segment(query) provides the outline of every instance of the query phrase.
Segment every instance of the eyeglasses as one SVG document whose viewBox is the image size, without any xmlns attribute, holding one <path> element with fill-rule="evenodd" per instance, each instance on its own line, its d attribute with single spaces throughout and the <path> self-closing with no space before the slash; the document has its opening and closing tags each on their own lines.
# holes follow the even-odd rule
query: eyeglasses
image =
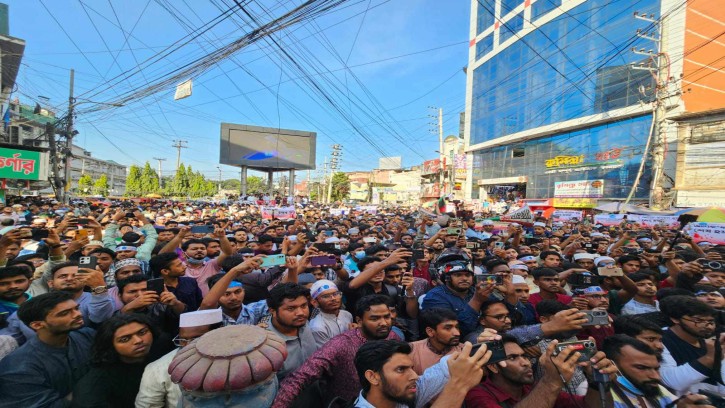
<svg viewBox="0 0 725 408">
<path fill-rule="evenodd" d="M 179 334 L 172 339 L 173 344 L 178 347 L 182 347 L 185 346 L 194 340 L 199 337 L 189 338 L 181 338 Z"/>
<path fill-rule="evenodd" d="M 688 321 L 692 323 L 697 327 L 701 327 L 714 326 L 717 324 L 714 320 L 706 320 L 692 319 L 684 318 L 683 316 L 682 320 Z"/>
<path fill-rule="evenodd" d="M 495 319 L 499 321 L 500 322 L 504 322 L 506 319 L 511 320 L 511 318 L 509 314 L 506 314 L 502 315 L 485 315 L 485 317 L 490 317 Z"/>
<path fill-rule="evenodd" d="M 337 292 L 329 293 L 330 294 L 319 295 L 318 298 L 325 300 L 329 300 L 335 298 L 341 297 L 342 296 L 342 292 L 338 291 Z"/>
</svg>

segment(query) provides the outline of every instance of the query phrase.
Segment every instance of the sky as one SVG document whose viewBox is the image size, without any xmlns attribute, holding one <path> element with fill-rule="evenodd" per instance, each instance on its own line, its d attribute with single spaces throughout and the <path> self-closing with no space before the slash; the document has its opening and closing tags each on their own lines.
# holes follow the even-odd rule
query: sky
<svg viewBox="0 0 725 408">
<path fill-rule="evenodd" d="M 458 134 L 459 114 L 464 109 L 470 0 L 329 0 L 337 6 L 313 18 L 308 16 L 243 47 L 193 75 L 193 95 L 174 102 L 175 83 L 163 83 L 157 92 L 144 96 L 131 94 L 163 81 L 215 51 L 222 50 L 257 28 L 301 5 L 303 0 L 241 0 L 248 15 L 235 8 L 232 0 L 7 0 L 10 8 L 10 35 L 27 41 L 14 96 L 29 105 L 39 101 L 62 115 L 67 111 L 70 68 L 75 69 L 75 95 L 77 99 L 76 144 L 92 152 L 93 156 L 129 165 L 149 162 L 156 168 L 154 157 L 164 158 L 163 173 L 170 174 L 175 169 L 177 150 L 171 146 L 174 140 L 186 140 L 189 148 L 181 150 L 181 161 L 213 179 L 218 179 L 220 124 L 224 122 L 317 132 L 317 166 L 320 170 L 334 143 L 343 145 L 341 171 L 369 170 L 376 167 L 380 156 L 402 156 L 404 168 L 438 157 L 438 138 L 432 106 L 444 108 L 444 135 Z M 223 179 L 239 178 L 239 168 L 221 166 Z M 101 102 L 114 104 L 129 94 L 134 96 L 119 107 L 97 104 Z"/>
</svg>

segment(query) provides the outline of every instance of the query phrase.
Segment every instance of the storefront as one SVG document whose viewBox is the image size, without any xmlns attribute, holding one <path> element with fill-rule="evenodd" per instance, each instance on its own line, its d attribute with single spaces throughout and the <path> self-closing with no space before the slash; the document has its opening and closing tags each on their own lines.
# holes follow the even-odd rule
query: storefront
<svg viewBox="0 0 725 408">
<path fill-rule="evenodd" d="M 620 121 L 513 144 L 472 152 L 473 199 L 487 199 L 497 186 L 513 186 L 512 191 L 523 191 L 526 199 L 551 199 L 555 208 L 593 208 L 598 199 L 622 199 L 627 197 L 638 173 L 651 122 L 651 115 L 646 115 Z M 649 163 L 645 163 L 643 173 L 634 195 L 634 199 L 647 199 L 651 172 Z"/>
</svg>

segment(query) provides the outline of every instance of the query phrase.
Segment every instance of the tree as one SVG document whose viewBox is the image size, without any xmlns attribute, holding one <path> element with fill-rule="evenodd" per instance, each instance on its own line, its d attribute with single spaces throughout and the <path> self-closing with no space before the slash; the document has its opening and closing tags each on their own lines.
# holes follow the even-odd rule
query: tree
<svg viewBox="0 0 725 408">
<path fill-rule="evenodd" d="M 137 196 L 140 194 L 141 186 L 141 170 L 139 166 L 135 165 L 131 165 L 129 168 L 129 172 L 126 181 L 126 195 L 131 196 Z"/>
<path fill-rule="evenodd" d="M 95 182 L 93 185 L 94 194 L 103 196 L 103 197 L 107 196 L 110 188 L 106 174 L 102 174 Z"/>
<path fill-rule="evenodd" d="M 256 176 L 247 176 L 247 194 L 254 195 L 263 194 L 267 189 L 266 181 L 262 177 Z"/>
<path fill-rule="evenodd" d="M 172 195 L 181 196 L 188 194 L 189 186 L 189 179 L 188 181 L 185 165 L 184 167 L 182 163 L 177 170 L 172 183 L 171 182 L 171 187 L 170 192 Z"/>
<path fill-rule="evenodd" d="M 228 180 L 223 180 L 221 183 L 222 189 L 227 190 L 231 190 L 240 191 L 241 187 L 241 183 L 240 180 L 236 179 L 226 179 Z"/>
<path fill-rule="evenodd" d="M 152 168 L 149 162 L 147 161 L 140 175 L 140 182 L 139 191 L 140 195 L 144 195 L 154 193 L 158 193 L 159 189 L 158 175 Z"/>
<path fill-rule="evenodd" d="M 89 194 L 91 191 L 93 185 L 93 181 L 90 175 L 83 173 L 85 174 L 82 174 L 78 182 L 78 190 L 80 194 L 85 195 Z"/>
<path fill-rule="evenodd" d="M 331 197 L 332 201 L 339 201 L 349 197 L 350 189 L 350 181 L 346 173 L 340 172 L 336 172 L 332 177 L 332 192 Z"/>
</svg>

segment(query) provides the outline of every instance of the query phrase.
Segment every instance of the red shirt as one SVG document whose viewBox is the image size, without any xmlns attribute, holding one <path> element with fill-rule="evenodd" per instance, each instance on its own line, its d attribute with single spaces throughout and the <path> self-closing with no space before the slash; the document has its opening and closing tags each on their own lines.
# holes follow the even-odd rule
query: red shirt
<svg viewBox="0 0 725 408">
<path fill-rule="evenodd" d="M 544 300 L 539 292 L 534 294 L 530 295 L 528 302 L 535 308 L 537 304 L 543 300 Z M 570 296 L 561 294 L 556 294 L 556 300 L 564 304 L 568 304 L 574 299 Z"/>
<path fill-rule="evenodd" d="M 486 378 L 483 382 L 469 391 L 465 398 L 465 404 L 468 407 L 487 408 L 513 407 L 521 401 L 506 393 L 494 385 L 490 380 L 490 378 Z M 577 408 L 585 406 L 584 396 L 573 396 L 561 391 L 554 405 L 557 408 Z M 531 391 L 534 386 L 528 385 L 523 385 L 523 397 L 527 396 Z"/>
</svg>

